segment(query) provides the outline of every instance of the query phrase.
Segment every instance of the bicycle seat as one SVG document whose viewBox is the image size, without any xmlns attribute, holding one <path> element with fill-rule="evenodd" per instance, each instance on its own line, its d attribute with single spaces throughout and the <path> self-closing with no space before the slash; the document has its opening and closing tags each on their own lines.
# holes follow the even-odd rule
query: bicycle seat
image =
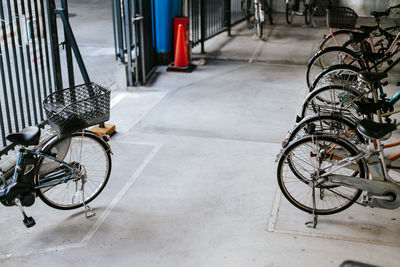
<svg viewBox="0 0 400 267">
<path fill-rule="evenodd" d="M 378 18 L 384 16 L 389 16 L 390 14 L 390 10 L 386 10 L 388 11 L 377 12 L 379 11 L 372 11 L 371 14 L 372 16 Z"/>
<path fill-rule="evenodd" d="M 388 77 L 388 74 L 385 72 L 376 72 L 360 71 L 358 75 L 359 79 L 360 79 L 369 83 L 375 83 L 380 81 L 383 79 Z"/>
<path fill-rule="evenodd" d="M 379 28 L 379 26 L 360 26 L 359 28 L 361 32 L 369 34 Z"/>
<path fill-rule="evenodd" d="M 359 42 L 369 37 L 370 33 L 369 32 L 365 32 L 359 33 L 361 32 L 350 32 L 349 35 L 350 36 L 350 40 L 354 41 L 355 42 Z"/>
<path fill-rule="evenodd" d="M 12 133 L 8 135 L 7 135 L 6 139 L 14 143 L 21 145 L 28 146 L 33 145 L 37 145 L 39 144 L 40 134 L 40 130 L 38 127 L 34 126 L 30 126 L 21 130 L 20 132 L 16 133 Z"/>
<path fill-rule="evenodd" d="M 352 107 L 355 108 L 356 111 L 362 114 L 368 115 L 371 114 L 376 114 L 376 111 L 381 108 L 381 103 L 367 102 L 356 101 L 352 103 Z"/>
<path fill-rule="evenodd" d="M 368 120 L 362 120 L 357 124 L 357 128 L 358 132 L 367 137 L 370 138 L 376 139 L 380 139 L 384 137 L 389 133 L 395 130 L 398 127 L 394 124 L 384 123 L 379 123 Z"/>
</svg>

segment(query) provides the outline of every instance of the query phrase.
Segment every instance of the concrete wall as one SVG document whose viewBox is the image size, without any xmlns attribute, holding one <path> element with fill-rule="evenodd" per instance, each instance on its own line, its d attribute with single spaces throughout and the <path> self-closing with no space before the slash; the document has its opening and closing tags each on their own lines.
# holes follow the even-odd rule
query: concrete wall
<svg viewBox="0 0 400 267">
<path fill-rule="evenodd" d="M 395 5 L 400 4 L 400 0 L 337 0 L 332 2 L 340 6 L 346 6 L 351 8 L 355 10 L 359 16 L 370 16 L 370 12 L 374 10 L 378 11 L 382 11 L 391 6 Z M 271 0 L 274 11 L 285 12 L 285 1 L 281 0 Z M 325 5 L 328 5 L 328 0 L 317 0 Z M 400 8 L 396 11 L 400 14 Z"/>
</svg>

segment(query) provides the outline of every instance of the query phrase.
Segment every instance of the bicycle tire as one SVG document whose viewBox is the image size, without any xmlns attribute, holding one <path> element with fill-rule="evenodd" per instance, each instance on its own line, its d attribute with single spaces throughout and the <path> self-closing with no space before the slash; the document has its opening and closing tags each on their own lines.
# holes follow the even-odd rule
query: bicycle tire
<svg viewBox="0 0 400 267">
<path fill-rule="evenodd" d="M 85 204 L 88 204 L 100 194 L 108 182 L 112 165 L 110 148 L 106 142 L 91 132 L 86 131 L 82 132 L 76 132 L 68 136 L 57 136 L 44 145 L 41 152 L 54 155 L 58 160 L 67 162 L 69 164 L 74 165 L 84 171 L 87 177 L 84 188 L 85 200 Z M 75 209 L 83 206 L 84 204 L 80 195 L 83 192 L 76 189 L 82 185 L 82 179 L 86 178 L 84 176 L 74 180 L 62 181 L 60 183 L 37 189 L 37 193 L 44 203 L 54 208 L 64 210 Z M 44 185 L 45 182 L 49 182 L 49 180 L 43 181 L 44 177 L 60 169 L 59 164 L 54 165 L 54 162 L 42 157 L 38 162 L 35 183 L 36 186 Z M 71 192 L 74 188 L 69 187 L 75 187 L 75 192 Z"/>
<path fill-rule="evenodd" d="M 255 15 L 256 33 L 259 39 L 260 38 L 261 40 L 263 33 L 263 21 L 261 21 L 261 12 L 263 12 L 263 11 L 260 4 L 258 4 L 256 9 L 255 11 Z"/>
<path fill-rule="evenodd" d="M 356 31 L 348 30 L 339 30 L 325 36 L 323 40 L 321 42 L 319 46 L 319 50 L 321 50 L 325 49 L 329 47 L 338 46 L 342 46 L 346 41 L 350 39 L 350 33 Z M 335 38 L 332 37 L 335 36 Z"/>
<path fill-rule="evenodd" d="M 313 21 L 313 8 L 310 4 L 306 4 L 305 6 L 304 15 L 306 25 L 310 25 Z"/>
<path fill-rule="evenodd" d="M 275 24 L 273 22 L 272 9 L 266 0 L 264 3 L 264 8 L 268 16 L 268 18 L 270 25 L 271 25 Z"/>
<path fill-rule="evenodd" d="M 342 115 L 343 116 L 347 116 L 355 120 L 359 120 L 361 118 L 351 105 L 352 101 L 357 100 L 363 95 L 354 89 L 343 86 L 337 85 L 333 85 L 329 86 L 322 87 L 313 91 L 307 95 L 303 102 L 302 106 L 301 117 L 304 118 L 310 115 L 328 112 L 334 112 Z"/>
<path fill-rule="evenodd" d="M 286 10 L 285 15 L 287 24 L 292 24 L 294 16 L 293 4 L 293 0 L 288 0 L 286 4 Z"/>
<path fill-rule="evenodd" d="M 318 180 L 320 167 L 327 167 L 328 163 L 333 165 L 327 170 L 333 170 L 337 159 L 354 156 L 360 152 L 350 143 L 343 139 L 328 135 L 306 136 L 289 144 L 284 150 L 279 160 L 277 170 L 277 177 L 280 190 L 288 201 L 297 208 L 308 213 L 313 213 L 312 187 L 311 183 Z M 315 214 L 322 215 L 327 215 L 336 213 L 344 210 L 351 206 L 360 196 L 363 191 L 358 189 L 331 183 L 325 181 L 321 181 L 315 187 Z M 368 176 L 365 159 L 360 159 L 348 169 L 344 167 L 335 171 L 335 174 L 358 177 L 363 179 Z M 299 158 L 299 162 L 294 162 Z M 297 166 L 297 169 L 292 169 Z"/>
<path fill-rule="evenodd" d="M 317 114 L 308 116 L 302 119 L 290 132 L 286 140 L 287 144 L 302 137 L 303 136 L 313 134 L 328 134 L 332 135 L 339 136 L 348 140 L 355 145 L 362 144 L 366 142 L 365 138 L 357 131 L 357 122 L 354 120 L 340 114 L 336 113 L 325 113 L 321 114 Z"/>
<path fill-rule="evenodd" d="M 310 92 L 317 88 L 319 88 L 328 85 L 341 85 L 350 87 L 356 84 L 358 78 L 358 74 L 362 69 L 352 65 L 339 64 L 331 66 L 324 70 L 320 73 L 318 75 L 313 81 L 309 89 Z"/>
<path fill-rule="evenodd" d="M 351 50 L 344 47 L 330 47 L 319 51 L 315 54 L 313 56 L 309 61 L 307 65 L 306 78 L 307 86 L 310 87 L 311 85 L 311 80 L 317 76 L 320 73 L 329 67 L 335 65 L 343 64 L 348 65 L 353 65 L 361 69 L 366 69 L 363 61 L 358 54 Z"/>
</svg>

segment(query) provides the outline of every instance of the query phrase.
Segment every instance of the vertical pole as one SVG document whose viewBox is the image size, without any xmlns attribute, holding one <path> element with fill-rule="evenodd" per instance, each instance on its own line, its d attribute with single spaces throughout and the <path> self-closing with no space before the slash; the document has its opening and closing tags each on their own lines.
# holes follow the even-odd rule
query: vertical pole
<svg viewBox="0 0 400 267">
<path fill-rule="evenodd" d="M 18 120 L 17 116 L 16 103 L 14 93 L 13 77 L 12 76 L 10 59 L 9 52 L 7 33 L 5 24 L 5 20 L 3 3 L 1 0 L 0 5 L 0 14 L 1 24 L 2 36 L 4 36 L 5 37 L 3 42 L 5 51 L 1 52 L 3 54 L 4 52 L 5 56 L 6 64 L 8 76 L 8 81 L 10 93 L 12 108 L 13 115 L 14 119 L 14 124 L 16 131 L 19 131 Z M 11 125 L 9 122 L 9 131 L 12 131 Z M 3 83 L 3 87 L 5 88 L 6 87 L 5 83 Z M 7 94 L 5 94 L 5 98 L 7 98 Z"/>
<path fill-rule="evenodd" d="M 35 87 L 33 79 L 32 58 L 31 60 L 30 52 L 29 39 L 28 39 L 25 46 L 25 51 L 26 59 L 28 70 L 29 77 L 30 91 L 30 95 L 32 103 L 33 116 L 35 125 L 36 124 L 38 124 L 37 103 L 35 96 Z M 24 1 L 21 1 L 21 6 L 22 14 L 26 16 L 24 17 L 27 18 L 27 13 L 25 8 Z M 25 23 L 27 22 L 26 20 Z"/>
<path fill-rule="evenodd" d="M 115 4 L 115 0 L 111 0 L 110 2 L 111 2 L 112 13 L 113 29 L 114 46 L 115 48 L 115 60 L 117 60 L 118 56 L 117 42 L 116 33 L 117 29 L 116 28 L 116 16 L 115 12 L 116 12 Z"/>
<path fill-rule="evenodd" d="M 32 44 L 33 59 L 35 72 L 36 87 L 37 93 L 36 91 L 39 108 L 39 112 L 40 118 L 43 122 L 44 118 L 42 110 L 42 98 L 40 93 L 41 89 L 40 82 L 39 70 L 38 61 L 37 51 L 36 40 L 38 36 L 36 36 L 34 26 L 34 21 L 32 5 L 31 1 L 27 1 L 28 5 L 28 9 L 29 17 L 30 20 L 28 32 L 30 33 L 30 36 Z M 37 21 L 38 17 L 37 19 L 36 17 L 36 23 Z"/>
<path fill-rule="evenodd" d="M 231 36 L 231 1 L 233 0 L 225 0 L 226 6 L 225 13 L 226 11 L 226 23 L 228 36 Z"/>
<path fill-rule="evenodd" d="M 138 27 L 139 21 L 135 18 L 136 16 L 136 4 L 137 4 L 136 0 L 134 0 L 130 0 L 131 8 L 130 16 L 128 17 L 130 22 L 130 34 L 129 36 L 132 40 L 132 44 L 134 47 L 133 53 L 134 53 L 135 78 L 135 83 L 136 85 L 140 84 L 139 73 L 139 68 L 141 63 L 138 60 L 138 54 L 140 54 L 140 48 L 138 47 L 139 43 L 139 38 L 138 34 L 139 30 L 139 25 Z M 132 53 L 132 51 L 130 48 L 130 53 Z M 140 2 L 142 0 L 137 0 L 138 1 Z"/>
<path fill-rule="evenodd" d="M 145 60 L 146 54 L 144 42 L 145 37 L 144 34 L 144 23 L 145 23 L 144 19 L 144 15 L 143 4 L 142 0 L 139 0 L 139 4 L 138 8 L 139 14 L 141 17 L 139 21 L 140 27 L 140 48 L 141 64 L 142 80 L 142 84 L 145 84 L 146 82 L 146 64 Z"/>
<path fill-rule="evenodd" d="M 29 101 L 29 97 L 27 79 L 26 75 L 27 76 L 25 64 L 25 60 L 23 54 L 23 49 L 22 38 L 20 22 L 21 22 L 21 18 L 19 17 L 18 2 L 14 0 L 14 14 L 16 18 L 17 37 L 18 41 L 19 52 L 21 65 L 21 70 L 23 85 L 24 91 L 25 105 L 27 112 L 26 117 L 27 115 L 28 125 L 32 125 L 30 104 Z"/>
<path fill-rule="evenodd" d="M 205 54 L 204 44 L 206 36 L 206 15 L 205 0 L 200 0 L 200 29 L 201 35 L 200 39 L 201 45 L 201 53 Z"/>
<path fill-rule="evenodd" d="M 26 125 L 25 122 L 25 118 L 24 109 L 22 104 L 23 100 L 21 92 L 22 92 L 22 90 L 19 72 L 19 67 L 16 48 L 15 43 L 15 34 L 11 12 L 11 7 L 10 0 L 7 0 L 8 22 L 10 31 L 11 43 L 13 59 L 14 63 L 14 67 L 16 84 L 16 88 L 19 106 L 19 117 L 21 120 L 21 126 L 23 129 Z M 4 42 L 9 42 L 6 38 Z M 17 105 L 16 101 L 13 105 Z M 11 69 L 8 70 L 11 72 Z"/>
<path fill-rule="evenodd" d="M 123 10 L 121 8 L 121 4 L 120 0 L 115 0 L 116 7 L 115 5 L 116 13 L 117 32 L 118 46 L 119 51 L 118 56 L 119 56 L 122 63 L 127 63 L 125 62 L 124 43 L 123 36 L 124 36 L 122 20 L 121 12 L 123 12 Z"/>
<path fill-rule="evenodd" d="M 36 22 L 37 34 L 39 51 L 39 55 L 36 59 L 40 62 L 40 66 L 42 82 L 42 87 L 39 89 L 38 94 L 43 94 L 43 100 L 46 96 L 46 77 L 45 79 L 44 57 L 42 45 L 41 27 L 43 23 L 41 21 L 39 16 L 38 7 L 38 0 L 34 0 L 34 5 Z M 44 114 L 44 112 L 43 108 L 40 111 L 41 113 L 42 118 Z"/>
<path fill-rule="evenodd" d="M 133 76 L 132 61 L 132 55 L 131 32 L 130 11 L 129 6 L 129 2 L 128 0 L 124 0 L 124 9 L 125 29 L 125 41 L 126 45 L 128 62 L 127 63 L 128 87 L 129 86 L 133 86 L 133 79 L 132 74 Z"/>
<path fill-rule="evenodd" d="M 55 10 L 56 13 L 59 14 L 62 20 L 64 26 L 64 30 L 74 52 L 77 63 L 81 73 L 84 81 L 86 84 L 90 83 L 90 80 L 85 66 L 78 47 L 74 36 L 70 25 L 65 16 L 65 10 Z"/>
<path fill-rule="evenodd" d="M 45 52 L 46 61 L 47 73 L 48 83 L 46 87 L 47 87 L 46 94 L 47 95 L 53 92 L 53 88 L 51 74 L 50 66 L 48 41 L 47 32 L 47 28 L 46 24 L 50 24 L 49 17 L 47 17 L 47 21 L 46 22 L 46 17 L 44 9 L 45 9 L 44 5 L 43 0 L 40 0 L 40 4 L 42 13 L 41 14 L 43 22 L 43 33 Z"/>
<path fill-rule="evenodd" d="M 56 90 L 60 90 L 63 88 L 61 67 L 59 47 L 58 40 L 58 35 L 56 18 L 55 9 L 55 5 L 54 0 L 47 0 L 47 8 L 49 16 L 49 21 L 50 43 L 53 56 L 52 58 L 53 64 L 53 71 L 55 79 L 54 82 L 54 86 Z"/>
<path fill-rule="evenodd" d="M 72 56 L 71 44 L 67 35 L 67 31 L 64 31 L 65 45 L 66 58 L 68 74 L 69 86 L 71 88 L 75 86 L 74 72 Z M 66 0 L 61 0 L 61 8 L 62 8 L 64 12 L 63 13 L 65 17 L 65 21 L 69 24 L 68 4 Z"/>
</svg>

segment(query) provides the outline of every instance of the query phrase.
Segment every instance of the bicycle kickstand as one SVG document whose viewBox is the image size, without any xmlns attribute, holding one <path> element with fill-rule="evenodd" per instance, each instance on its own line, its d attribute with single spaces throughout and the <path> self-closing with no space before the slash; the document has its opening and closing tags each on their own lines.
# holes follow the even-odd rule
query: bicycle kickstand
<svg viewBox="0 0 400 267">
<path fill-rule="evenodd" d="M 84 186 L 86 182 L 86 179 L 83 179 L 82 182 L 82 189 L 81 187 L 82 193 L 82 200 L 85 210 L 85 216 L 87 219 L 96 215 L 95 211 L 88 205 L 86 204 L 85 199 L 85 188 Z"/>
<path fill-rule="evenodd" d="M 314 181 L 312 181 L 312 203 L 313 207 L 312 212 L 313 220 L 311 221 L 306 222 L 305 225 L 308 227 L 313 228 L 315 229 L 317 225 L 318 221 L 318 216 L 315 212 L 316 208 L 315 193 L 315 186 L 316 182 Z"/>
<path fill-rule="evenodd" d="M 18 207 L 22 213 L 24 218 L 23 221 L 24 225 L 28 228 L 29 228 L 35 225 L 36 224 L 34 219 L 32 217 L 28 217 L 25 212 L 20 200 L 17 196 L 15 199 L 15 203 Z"/>
</svg>

